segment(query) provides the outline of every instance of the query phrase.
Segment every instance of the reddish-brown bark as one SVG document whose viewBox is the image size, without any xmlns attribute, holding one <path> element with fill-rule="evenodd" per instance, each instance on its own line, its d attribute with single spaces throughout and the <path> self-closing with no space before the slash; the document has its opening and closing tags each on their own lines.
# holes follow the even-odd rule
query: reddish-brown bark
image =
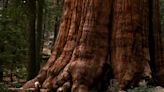
<svg viewBox="0 0 164 92">
<path fill-rule="evenodd" d="M 148 0 L 102 0 L 104 1 L 96 0 L 65 0 L 64 4 L 62 17 L 58 35 L 53 49 L 52 54 L 48 61 L 42 68 L 37 76 L 32 80 L 27 82 L 23 87 L 25 89 L 30 87 L 34 87 L 35 82 L 38 81 L 42 86 L 42 88 L 49 89 L 58 92 L 68 92 L 68 90 L 72 92 L 100 92 L 97 86 L 101 86 L 101 82 L 100 78 L 103 78 L 104 66 L 110 64 L 112 67 L 113 73 L 104 75 L 108 77 L 108 81 L 110 81 L 111 76 L 114 75 L 114 77 L 118 82 L 119 90 L 125 89 L 127 85 L 132 85 L 136 84 L 145 77 L 151 77 L 151 73 L 150 64 L 153 62 L 161 69 L 156 68 L 159 72 L 159 79 L 162 81 L 163 72 L 161 71 L 162 57 L 160 52 L 159 47 L 161 48 L 160 38 L 158 30 L 154 30 L 159 28 L 158 24 L 159 20 L 152 19 L 149 15 L 150 11 L 149 4 Z M 154 35 L 155 42 L 153 45 L 156 53 L 155 58 L 157 61 L 152 61 L 151 55 L 150 51 L 151 51 L 149 40 L 151 32 L 149 32 L 150 20 L 151 19 L 157 22 L 152 23 L 154 33 L 157 33 L 157 37 Z M 155 14 L 151 16 L 159 16 Z"/>
<path fill-rule="evenodd" d="M 124 85 L 129 85 L 137 82 L 143 78 L 147 76 L 150 76 L 151 71 L 148 63 L 150 60 L 148 44 L 148 27 L 147 29 L 148 21 L 148 1 L 142 0 L 119 0 L 115 0 L 114 7 L 118 7 L 114 9 L 113 15 L 114 13 L 112 28 L 113 26 L 112 34 L 112 38 L 111 42 L 112 46 L 112 52 L 111 54 L 112 58 L 111 60 L 113 68 L 115 78 L 117 79 L 120 84 L 120 88 L 124 88 L 126 86 Z"/>
<path fill-rule="evenodd" d="M 96 78 L 97 78 L 101 75 L 103 66 L 104 62 L 105 63 L 108 56 L 108 36 L 109 12 L 110 4 L 109 0 L 106 0 L 103 2 L 95 0 L 66 0 L 64 6 L 64 10 L 59 30 L 59 33 L 54 46 L 54 49 L 50 58 L 47 63 L 40 71 L 37 77 L 27 83 L 23 86 L 24 88 L 33 87 L 34 87 L 34 82 L 39 81 L 42 85 L 43 88 L 54 88 L 54 90 L 59 87 L 59 88 L 66 85 L 71 84 L 72 91 L 76 92 L 80 90 L 82 90 L 86 92 L 93 90 L 89 88 L 92 85 Z M 62 81 L 65 80 L 66 84 L 63 85 Z M 98 8 L 101 7 L 103 8 Z"/>
</svg>

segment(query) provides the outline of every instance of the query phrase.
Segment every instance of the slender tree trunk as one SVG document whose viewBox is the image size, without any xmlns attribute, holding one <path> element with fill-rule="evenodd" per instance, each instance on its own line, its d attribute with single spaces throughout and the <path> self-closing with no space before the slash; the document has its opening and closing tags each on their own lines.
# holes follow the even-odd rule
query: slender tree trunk
<svg viewBox="0 0 164 92">
<path fill-rule="evenodd" d="M 35 59 L 36 55 L 35 50 L 36 52 L 35 45 L 35 31 L 36 33 L 35 27 L 36 13 L 36 1 L 34 0 L 29 0 L 27 1 L 29 8 L 28 12 L 29 11 L 28 19 L 29 18 L 28 28 L 29 36 L 29 55 L 28 70 L 28 75 L 27 80 L 29 80 L 35 77 L 37 73 L 36 70 L 36 60 Z"/>
<path fill-rule="evenodd" d="M 150 50 L 151 48 L 150 53 L 151 55 L 152 53 L 151 59 L 152 57 L 152 62 L 156 62 L 154 64 L 155 66 L 157 81 L 158 84 L 164 86 L 164 66 L 163 68 L 164 64 L 163 54 L 162 50 L 163 52 L 162 45 L 161 33 L 160 18 L 159 4 L 159 0 L 151 0 L 152 4 L 151 3 L 152 7 L 151 6 L 152 10 L 151 12 L 152 12 L 150 23 L 151 25 L 152 23 L 152 27 L 150 24 L 150 27 L 152 30 L 150 34 L 151 34 L 151 38 L 155 38 L 154 39 L 150 39 L 150 41 L 152 42 L 150 45 Z M 151 44 L 152 44 L 155 46 L 153 46 Z"/>
<path fill-rule="evenodd" d="M 6 20 L 7 19 L 6 12 L 7 14 L 7 9 L 9 0 L 2 0 L 2 10 L 3 8 L 2 13 L 2 19 Z M 3 81 L 3 66 L 2 68 L 4 60 L 5 59 L 1 59 L 0 62 L 0 82 Z M 6 31 L 7 26 L 7 22 L 5 20 L 2 24 L 2 28 L 3 26 L 2 31 Z M 1 44 L 0 49 L 0 53 L 3 53 L 4 51 L 4 42 L 2 42 L 4 41 L 0 42 Z"/>
<path fill-rule="evenodd" d="M 15 81 L 13 79 L 13 74 L 11 69 L 10 74 L 10 82 L 11 82 Z"/>
<path fill-rule="evenodd" d="M 0 82 L 4 81 L 3 80 L 3 69 L 2 64 L 2 60 L 0 60 L 1 61 L 0 64 Z"/>
<path fill-rule="evenodd" d="M 102 0 L 104 1 L 96 0 L 65 0 L 64 3 L 63 12 L 57 38 L 53 48 L 52 54 L 49 59 L 47 63 L 42 67 L 38 75 L 32 80 L 27 82 L 23 87 L 25 89 L 30 87 L 34 87 L 35 82 L 39 82 L 42 86 L 42 88 L 51 89 L 51 91 L 62 92 L 106 92 L 101 90 L 101 86 L 104 86 L 102 78 L 108 77 L 106 81 L 110 81 L 113 74 L 113 78 L 117 80 L 118 84 L 118 90 L 126 89 L 129 86 L 135 85 L 146 77 L 151 78 L 152 72 L 156 72 L 157 78 L 161 80 L 160 82 L 163 83 L 163 73 L 160 64 L 162 64 L 162 57 L 159 48 L 161 49 L 159 30 L 154 30 L 159 28 L 158 24 L 154 24 L 160 22 L 155 19 L 156 13 L 153 9 L 155 2 L 151 3 L 147 0 Z M 153 36 L 154 41 L 151 45 L 150 41 L 152 35 L 157 33 L 159 35 Z M 105 73 L 110 66 L 112 67 L 112 71 L 107 74 Z M 155 52 L 154 57 L 151 51 L 152 50 Z M 150 29 L 151 24 L 153 26 L 153 30 Z M 157 21 L 154 23 L 151 21 Z M 155 64 L 155 66 L 151 65 Z"/>
<path fill-rule="evenodd" d="M 42 28 L 43 24 L 43 10 L 44 0 L 38 0 L 37 2 L 38 6 L 37 19 L 37 28 L 36 32 L 37 30 L 36 35 L 36 72 L 39 72 L 40 68 L 41 58 L 42 45 L 41 45 L 43 37 L 43 29 L 42 31 L 43 27 Z"/>
</svg>

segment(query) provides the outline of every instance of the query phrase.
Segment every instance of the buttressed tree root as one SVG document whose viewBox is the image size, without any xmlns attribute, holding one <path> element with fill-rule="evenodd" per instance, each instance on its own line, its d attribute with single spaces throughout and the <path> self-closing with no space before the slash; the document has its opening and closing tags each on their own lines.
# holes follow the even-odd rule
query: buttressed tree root
<svg viewBox="0 0 164 92">
<path fill-rule="evenodd" d="M 91 85 L 93 85 L 99 82 L 98 80 L 101 74 L 102 74 L 102 70 L 104 65 L 107 61 L 108 55 L 108 47 L 109 49 L 108 42 L 108 32 L 109 16 L 110 1 L 106 0 L 102 2 L 98 0 L 65 0 L 64 7 L 63 15 L 61 19 L 61 25 L 60 23 L 59 33 L 54 46 L 54 49 L 47 63 L 42 68 L 37 76 L 33 79 L 24 84 L 23 88 L 26 89 L 32 87 L 34 87 L 35 82 L 39 82 L 40 83 L 42 88 L 49 89 L 59 92 L 67 92 L 69 89 L 73 92 L 89 92 L 93 91 L 94 87 Z"/>
<path fill-rule="evenodd" d="M 107 84 L 103 84 L 104 80 L 108 81 L 107 85 L 110 80 L 111 76 L 118 81 L 118 90 L 126 89 L 127 85 L 133 85 L 137 83 L 144 77 L 151 76 L 152 70 L 152 66 L 150 66 L 152 59 L 150 54 L 152 49 L 149 43 L 150 37 L 151 37 L 149 32 L 148 24 L 151 24 L 149 19 L 151 19 L 148 12 L 150 11 L 149 4 L 149 0 L 97 0 L 65 0 L 64 3 L 63 12 L 59 29 L 59 32 L 51 55 L 48 61 L 41 69 L 37 76 L 33 79 L 24 84 L 23 89 L 34 87 L 37 81 L 41 87 L 45 89 L 49 89 L 53 92 L 101 92 L 101 86 Z M 157 56 L 153 62 L 158 63 L 156 67 L 160 74 L 158 74 L 159 76 L 164 74 L 161 70 L 161 66 L 159 63 L 163 65 L 161 53 L 158 53 L 161 43 L 157 43 L 160 38 L 154 40 L 157 45 L 153 44 L 156 48 L 154 50 Z M 153 32 L 159 35 L 158 30 Z M 112 72 L 108 69 L 112 66 Z"/>
</svg>

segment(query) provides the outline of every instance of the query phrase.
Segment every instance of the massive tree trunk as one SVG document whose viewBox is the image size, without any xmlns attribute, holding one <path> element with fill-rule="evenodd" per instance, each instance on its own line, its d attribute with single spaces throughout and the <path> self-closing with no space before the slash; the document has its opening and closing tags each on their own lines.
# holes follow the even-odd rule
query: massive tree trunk
<svg viewBox="0 0 164 92">
<path fill-rule="evenodd" d="M 118 80 L 119 84 L 119 88 L 123 89 L 124 88 L 129 85 L 131 85 L 135 84 L 143 78 L 149 76 L 150 76 L 151 71 L 148 63 L 150 60 L 149 50 L 148 43 L 148 0 L 115 0 L 114 2 L 113 19 L 111 37 L 112 37 L 111 42 L 111 59 L 114 75 L 117 80 Z"/>
<path fill-rule="evenodd" d="M 23 87 L 25 89 L 30 87 L 34 87 L 35 82 L 38 81 L 42 86 L 42 88 L 50 89 L 54 91 L 57 90 L 57 92 L 69 92 L 70 89 L 73 92 L 102 92 L 101 85 L 105 85 L 102 80 L 106 78 L 108 82 L 112 77 L 117 80 L 119 84 L 118 83 L 119 90 L 125 89 L 128 85 L 129 86 L 136 84 L 141 80 L 146 77 L 151 77 L 151 73 L 153 69 L 154 69 L 158 75 L 158 79 L 163 83 L 162 79 L 163 75 L 161 63 L 162 63 L 162 53 L 157 49 L 161 48 L 160 37 L 159 30 L 159 20 L 154 19 L 157 15 L 153 13 L 150 17 L 149 13 L 153 10 L 151 9 L 157 10 L 150 4 L 154 5 L 155 2 L 151 2 L 151 4 L 149 0 L 89 0 L 65 0 L 64 3 L 63 12 L 57 38 L 53 48 L 52 54 L 48 61 L 42 68 L 37 76 L 32 80 L 27 82 Z M 150 45 L 150 37 L 157 32 L 157 36 L 153 36 L 154 42 Z M 157 64 L 152 68 L 152 63 Z M 150 29 L 149 25 L 153 26 L 153 29 Z M 154 50 L 154 56 L 152 54 L 151 50 Z M 108 71 L 111 65 L 112 71 Z M 155 60 L 150 60 L 153 58 L 150 56 L 153 56 Z M 156 68 L 157 66 L 161 69 Z M 156 21 L 155 23 L 151 21 Z M 159 74 L 157 72 L 160 71 Z"/>
</svg>

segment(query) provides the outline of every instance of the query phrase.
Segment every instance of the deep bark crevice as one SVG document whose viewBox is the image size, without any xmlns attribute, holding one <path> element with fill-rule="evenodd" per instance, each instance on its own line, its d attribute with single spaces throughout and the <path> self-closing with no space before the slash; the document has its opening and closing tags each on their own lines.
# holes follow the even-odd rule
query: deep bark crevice
<svg viewBox="0 0 164 92">
<path fill-rule="evenodd" d="M 148 40 L 149 38 L 149 45 L 150 59 L 149 64 L 151 68 L 152 74 L 152 78 L 154 82 L 157 82 L 156 75 L 157 69 L 156 71 L 155 57 L 155 42 L 153 28 L 153 9 L 152 11 L 153 7 L 153 0 L 148 0 L 149 2 L 148 7 L 149 5 L 149 21 L 148 25 L 149 33 Z"/>
</svg>

